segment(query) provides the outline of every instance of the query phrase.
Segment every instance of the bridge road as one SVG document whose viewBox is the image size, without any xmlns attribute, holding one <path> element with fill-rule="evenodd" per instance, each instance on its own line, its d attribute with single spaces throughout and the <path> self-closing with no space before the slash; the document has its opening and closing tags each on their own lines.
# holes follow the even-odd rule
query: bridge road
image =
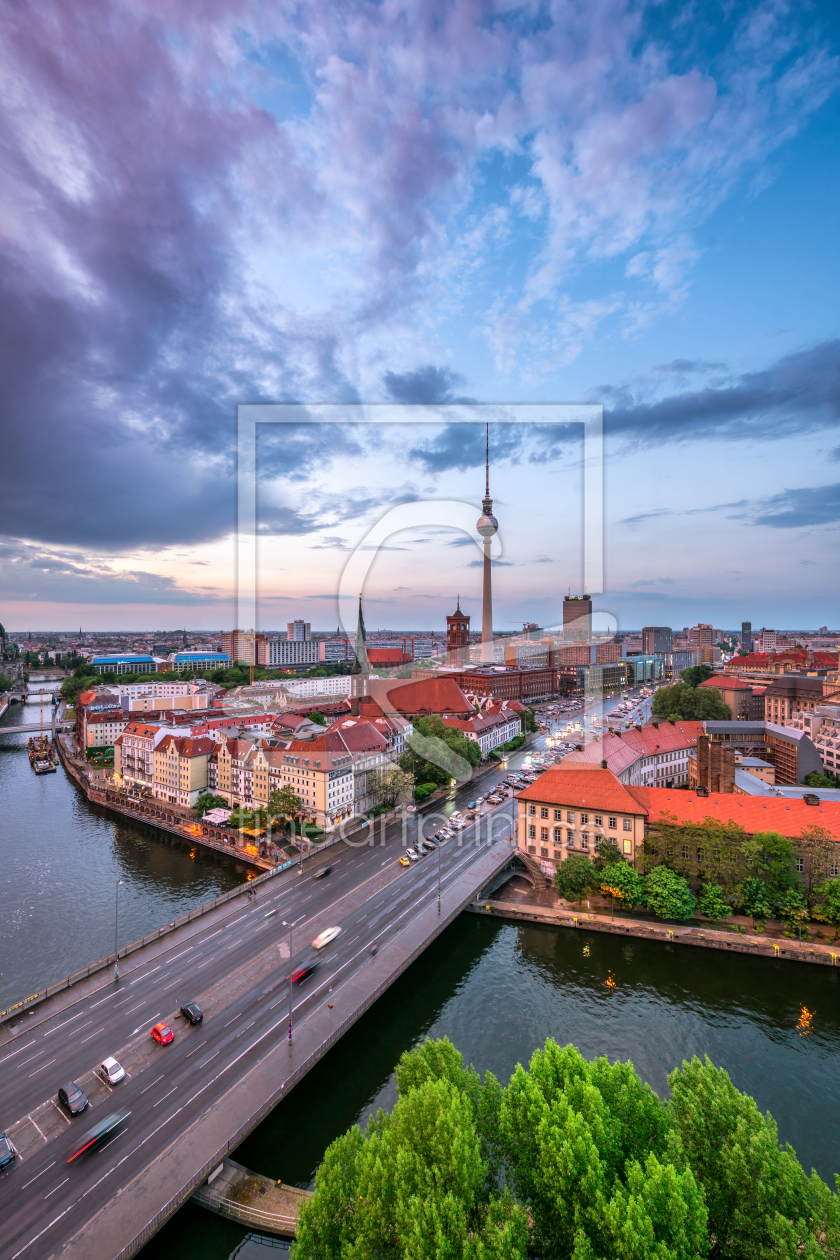
<svg viewBox="0 0 840 1260">
<path fill-rule="evenodd" d="M 241 901 L 220 927 L 214 923 L 180 947 L 177 934 L 151 968 L 135 967 L 118 986 L 106 986 L 50 1019 L 18 1020 L 13 1039 L 0 1048 L 0 1120 L 20 1145 L 23 1158 L 0 1178 L 0 1257 L 52 1254 L 142 1169 L 266 1051 L 285 1037 L 288 1018 L 284 918 L 294 919 L 293 959 L 312 954 L 308 942 L 323 928 L 337 922 L 343 932 L 325 952 L 316 974 L 294 994 L 295 1025 L 322 1002 L 330 984 L 337 990 L 370 961 L 369 946 L 373 934 L 382 946 L 436 896 L 438 859 L 434 853 L 407 870 L 397 865 L 403 842 L 399 826 L 388 828 L 385 847 L 331 849 L 321 860 L 334 866 L 328 879 L 315 881 L 310 863 L 302 876 L 269 882 L 255 902 Z M 79 1133 L 116 1105 L 133 1111 L 111 1159 L 111 1147 L 72 1166 L 65 1164 Z M 193 1029 L 176 1023 L 176 1040 L 171 1047 L 157 1047 L 148 1035 L 152 1022 L 173 1017 L 179 1003 L 193 997 L 206 1008 L 205 1023 Z M 463 848 L 451 840 L 441 851 L 441 873 L 444 890 L 486 850 L 474 847 L 474 829 L 462 833 Z M 92 1108 L 70 1122 L 52 1101 L 59 1083 L 76 1078 L 90 1093 Z M 129 1079 L 113 1091 L 92 1085 L 91 1068 L 107 1054 L 115 1054 L 129 1069 Z M 493 818 L 498 832 L 509 832 L 509 803 L 481 821 L 484 829 Z M 474 780 L 462 794 L 470 797 L 479 789 Z M 493 782 L 501 776 L 496 767 L 490 772 Z M 266 920 L 267 909 L 280 912 Z"/>
</svg>

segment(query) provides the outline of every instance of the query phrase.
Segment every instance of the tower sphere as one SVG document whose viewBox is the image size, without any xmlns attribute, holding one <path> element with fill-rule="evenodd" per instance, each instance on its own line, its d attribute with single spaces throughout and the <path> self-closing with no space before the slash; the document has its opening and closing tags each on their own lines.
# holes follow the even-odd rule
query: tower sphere
<svg viewBox="0 0 840 1260">
<path fill-rule="evenodd" d="M 498 530 L 498 522 L 493 515 L 485 512 L 479 519 L 477 523 L 477 531 L 482 537 L 487 538 L 494 536 Z"/>
</svg>

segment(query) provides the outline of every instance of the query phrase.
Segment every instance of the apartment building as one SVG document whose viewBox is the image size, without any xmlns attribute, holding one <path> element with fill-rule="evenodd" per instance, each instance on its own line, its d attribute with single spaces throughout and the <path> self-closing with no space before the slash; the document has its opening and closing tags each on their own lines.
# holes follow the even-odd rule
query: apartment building
<svg viewBox="0 0 840 1260">
<path fill-rule="evenodd" d="M 151 788 L 154 782 L 154 749 L 167 733 L 162 726 L 136 721 L 128 721 L 125 726 L 122 733 L 115 742 L 114 775 L 129 783 Z"/>
<path fill-rule="evenodd" d="M 272 638 L 266 641 L 265 664 L 271 667 L 296 666 L 313 666 L 319 663 L 319 646 L 318 642 L 309 637 L 295 639 Z"/>
<path fill-rule="evenodd" d="M 208 788 L 208 767 L 210 759 L 217 746 L 214 740 L 207 737 L 193 738 L 168 734 L 163 737 L 153 751 L 153 794 L 159 799 L 188 808 L 193 808 L 200 793 Z"/>
<path fill-rule="evenodd" d="M 517 842 L 519 850 L 540 861 L 546 874 L 552 874 L 569 853 L 578 852 L 593 857 L 599 843 L 607 842 L 616 845 L 629 862 L 634 863 L 643 848 L 647 811 L 610 771 L 600 767 L 578 766 L 574 768 L 556 767 L 545 771 L 536 782 L 518 794 Z"/>
<path fill-rule="evenodd" d="M 655 722 L 647 726 L 637 726 L 625 731 L 607 732 L 599 739 L 594 740 L 564 758 L 563 766 L 584 766 L 601 765 L 627 786 L 683 787 L 689 784 L 690 758 L 696 749 L 698 737 L 703 734 L 703 723 L 675 720 Z"/>
<path fill-rule="evenodd" d="M 87 748 L 100 747 L 113 747 L 118 739 L 122 734 L 130 716 L 121 709 L 109 709 L 102 712 L 90 712 L 85 716 L 83 746 Z"/>
<path fill-rule="evenodd" d="M 444 724 L 459 730 L 467 738 L 479 744 L 482 759 L 486 759 L 494 749 L 499 748 L 522 733 L 522 723 L 520 715 L 505 704 L 500 704 L 487 707 L 473 718 L 444 718 Z"/>
<path fill-rule="evenodd" d="M 823 769 L 840 777 L 840 705 L 820 705 L 811 711 L 801 710 L 785 723 L 786 725 L 805 734 L 812 742 L 820 757 Z"/>
</svg>

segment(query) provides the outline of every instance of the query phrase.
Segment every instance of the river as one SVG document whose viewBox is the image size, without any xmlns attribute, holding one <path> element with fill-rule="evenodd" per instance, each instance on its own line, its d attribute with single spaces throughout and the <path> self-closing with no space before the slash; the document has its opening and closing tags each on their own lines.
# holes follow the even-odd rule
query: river
<svg viewBox="0 0 840 1260">
<path fill-rule="evenodd" d="M 152 828 L 121 819 L 88 802 L 60 768 L 54 775 L 35 776 L 27 756 L 28 733 L 0 737 L 0 1009 L 113 951 L 116 880 L 124 881 L 120 891 L 120 942 L 124 945 L 246 879 L 248 867 L 193 846 Z M 0 720 L 0 728 L 39 720 L 38 690 L 48 691 L 59 684 L 34 682 L 27 705 L 12 704 Z M 45 723 L 50 721 L 49 707 L 45 705 Z"/>
<path fill-rule="evenodd" d="M 446 932 L 238 1149 L 239 1162 L 291 1183 L 310 1186 L 326 1145 L 349 1126 L 394 1103 L 393 1069 L 401 1053 L 427 1035 L 448 1035 L 479 1070 L 492 1070 L 503 1082 L 548 1036 L 577 1045 L 585 1055 L 629 1059 L 662 1096 L 667 1092 L 666 1074 L 686 1056 L 707 1054 L 776 1117 L 782 1139 L 792 1143 L 804 1165 L 829 1178 L 839 1163 L 835 1136 L 840 1120 L 840 1022 L 837 973 L 833 970 L 624 938 L 501 922 L 464 914 Z M 25 735 L 0 738 L 0 945 L 0 1006 L 112 950 L 115 881 L 121 878 L 121 941 L 131 940 L 246 878 L 246 868 L 90 806 L 62 773 L 38 778 L 29 770 Z M 227 1260 L 246 1231 L 188 1203 L 140 1254 L 148 1260 Z M 814 1013 L 809 1034 L 798 1029 L 803 1007 Z M 19 723 L 22 709 L 12 706 L 0 726 Z M 37 703 L 30 702 L 26 714 L 37 716 Z"/>
</svg>

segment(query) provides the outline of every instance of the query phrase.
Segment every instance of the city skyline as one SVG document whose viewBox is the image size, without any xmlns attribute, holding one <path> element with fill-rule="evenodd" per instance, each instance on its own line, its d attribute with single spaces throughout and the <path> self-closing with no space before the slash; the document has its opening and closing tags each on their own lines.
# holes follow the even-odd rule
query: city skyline
<svg viewBox="0 0 840 1260">
<path fill-rule="evenodd" d="M 594 606 L 623 624 L 757 623 L 840 621 L 833 571 L 840 509 L 840 335 L 836 315 L 840 13 L 824 2 L 802 11 L 756 2 L 686 23 L 680 8 L 612 0 L 539 18 L 528 8 L 483 15 L 454 3 L 431 26 L 412 8 L 400 24 L 374 7 L 256 16 L 238 0 L 223 0 L 199 25 L 178 5 L 95 28 L 51 0 L 30 24 L 8 30 L 8 71 L 17 95 L 0 105 L 6 144 L 4 239 L 4 492 L 0 499 L 0 598 L 4 622 L 14 625 L 232 624 L 235 583 L 236 404 L 249 401 L 422 402 L 436 407 L 514 401 L 602 402 L 605 409 L 605 587 Z M 473 497 L 484 458 L 484 432 L 450 424 L 403 431 L 301 426 L 261 443 L 259 503 L 264 585 L 259 621 L 282 624 L 289 609 L 329 626 L 340 567 L 377 517 L 399 501 Z M 496 627 L 558 622 L 564 591 L 581 587 L 578 435 L 521 430 L 490 435 L 504 552 L 493 573 Z M 375 621 L 441 624 L 459 589 L 474 616 L 479 613 L 481 556 L 422 533 L 378 557 L 364 595 Z M 57 39 L 68 52 L 63 77 L 38 52 Z"/>
</svg>

